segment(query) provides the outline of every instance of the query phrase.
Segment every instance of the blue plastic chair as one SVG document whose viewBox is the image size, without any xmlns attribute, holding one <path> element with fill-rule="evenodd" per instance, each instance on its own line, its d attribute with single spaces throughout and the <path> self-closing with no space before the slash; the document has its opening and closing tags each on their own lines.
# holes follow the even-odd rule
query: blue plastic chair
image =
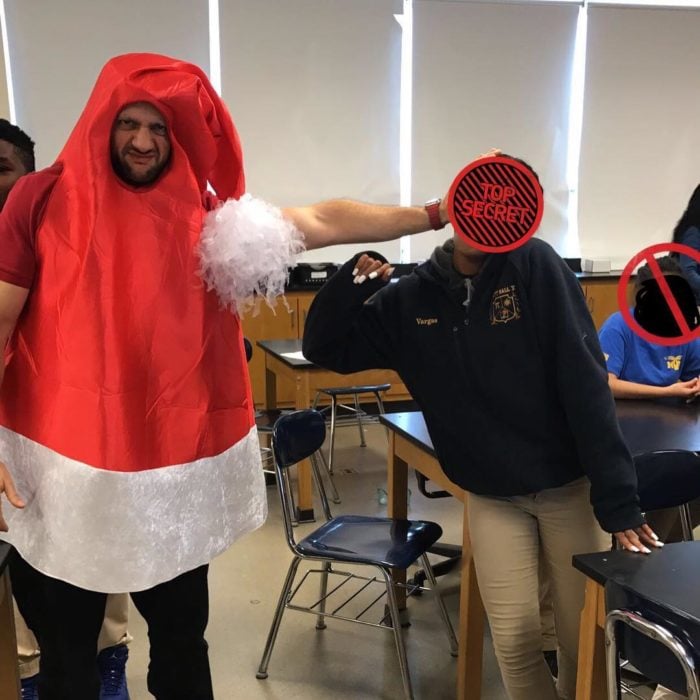
<svg viewBox="0 0 700 700">
<path fill-rule="evenodd" d="M 408 700 L 413 697 L 401 625 L 400 614 L 391 569 L 405 569 L 420 559 L 433 590 L 440 615 L 445 625 L 452 654 L 457 654 L 457 641 L 426 552 L 441 536 L 442 530 L 436 523 L 354 515 L 332 517 L 317 463 L 312 461 L 314 479 L 321 499 L 326 522 L 299 542 L 295 540 L 287 494 L 288 482 L 282 477 L 285 470 L 319 450 L 324 441 L 326 433 L 325 419 L 317 410 L 309 409 L 282 416 L 273 429 L 272 443 L 287 541 L 294 557 L 289 567 L 269 633 L 257 675 L 261 680 L 268 677 L 267 669 L 285 608 L 314 614 L 317 618 L 316 629 L 324 629 L 327 617 L 393 630 L 405 696 Z M 355 617 L 339 613 L 359 592 L 352 593 L 347 600 L 330 611 L 326 607 L 330 597 L 352 580 L 364 583 L 361 592 L 374 584 L 382 587 L 381 595 Z M 295 602 L 295 595 L 310 574 L 319 574 L 320 598 L 311 605 L 302 606 Z M 333 569 L 333 563 L 373 566 L 380 571 L 381 576 L 368 577 Z M 361 619 L 385 594 L 389 610 L 377 624 Z M 307 573 L 299 584 L 292 590 L 298 568 L 302 560 L 322 562 L 321 568 Z M 340 578 L 342 583 L 327 590 L 330 575 Z"/>
<path fill-rule="evenodd" d="M 638 482 L 638 494 L 641 508 L 645 513 L 663 509 L 678 508 L 682 531 L 682 540 L 693 541 L 693 530 L 689 503 L 700 496 L 700 456 L 693 452 L 682 450 L 660 450 L 635 456 L 634 460 Z"/>
</svg>

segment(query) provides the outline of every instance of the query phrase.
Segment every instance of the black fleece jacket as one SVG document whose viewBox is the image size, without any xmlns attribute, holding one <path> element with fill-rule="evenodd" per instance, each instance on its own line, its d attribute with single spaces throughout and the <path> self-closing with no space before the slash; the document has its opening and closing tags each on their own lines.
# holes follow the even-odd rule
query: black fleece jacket
<svg viewBox="0 0 700 700">
<path fill-rule="evenodd" d="M 361 285 L 352 284 L 352 271 L 359 255 L 350 260 L 317 294 L 306 321 L 302 352 L 313 362 L 337 372 L 348 373 L 371 368 L 390 368 L 396 370 L 423 411 L 436 454 L 447 476 L 456 484 L 476 494 L 499 497 L 528 494 L 566 484 L 585 475 L 591 480 L 591 502 L 601 526 L 610 533 L 636 527 L 645 522 L 638 506 L 636 472 L 620 432 L 597 334 L 576 278 L 550 246 L 534 238 L 514 252 L 489 256 L 476 279 L 466 282 L 452 268 L 451 241 L 435 251 L 433 258 L 393 284 L 374 279 Z"/>
</svg>

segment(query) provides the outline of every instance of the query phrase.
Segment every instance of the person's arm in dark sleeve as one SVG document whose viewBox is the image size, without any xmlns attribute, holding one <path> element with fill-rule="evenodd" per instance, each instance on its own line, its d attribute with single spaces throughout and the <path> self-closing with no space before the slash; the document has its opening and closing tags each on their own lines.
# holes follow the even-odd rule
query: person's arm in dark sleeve
<svg viewBox="0 0 700 700">
<path fill-rule="evenodd" d="M 376 368 L 395 368 L 395 330 L 391 327 L 397 319 L 397 314 L 391 312 L 394 289 L 380 278 L 368 279 L 361 284 L 355 284 L 353 272 L 362 254 L 358 254 L 345 264 L 318 292 L 310 308 L 305 325 L 302 349 L 305 357 L 316 364 L 342 374 Z M 371 252 L 369 256 L 375 260 L 386 262 L 381 255 Z"/>
<path fill-rule="evenodd" d="M 679 257 L 679 264 L 685 277 L 692 287 L 696 300 L 700 305 L 700 263 L 692 257 L 681 254 Z M 683 235 L 682 244 L 690 247 L 699 252 L 700 252 L 700 230 L 696 227 L 692 227 Z"/>
<path fill-rule="evenodd" d="M 541 336 L 547 346 L 556 377 L 560 401 L 575 439 L 580 461 L 591 482 L 591 502 L 600 525 L 608 532 L 615 533 L 638 528 L 645 522 L 638 503 L 636 473 L 631 456 L 619 429 L 613 397 L 608 384 L 608 373 L 595 328 L 578 281 L 552 249 L 540 248 L 531 268 L 530 293 Z"/>
</svg>

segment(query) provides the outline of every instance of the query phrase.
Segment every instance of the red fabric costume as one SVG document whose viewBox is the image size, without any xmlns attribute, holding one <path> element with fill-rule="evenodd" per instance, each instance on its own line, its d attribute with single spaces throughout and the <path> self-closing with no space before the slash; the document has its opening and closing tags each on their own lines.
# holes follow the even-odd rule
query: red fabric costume
<svg viewBox="0 0 700 700">
<path fill-rule="evenodd" d="M 191 64 L 152 54 L 132 54 L 111 59 L 102 70 L 82 115 L 57 160 L 60 170 L 35 236 L 36 274 L 29 298 L 12 339 L 0 401 L 0 447 L 28 507 L 12 512 L 8 538 L 34 568 L 85 588 L 111 592 L 145 589 L 210 560 L 241 534 L 259 525 L 265 517 L 265 501 L 249 383 L 238 316 L 224 309 L 198 276 L 197 249 L 205 213 L 202 201 L 208 182 L 220 199 L 240 197 L 244 187 L 241 148 L 230 115 L 202 71 Z M 172 149 L 169 165 L 153 185 L 133 189 L 116 176 L 110 160 L 110 135 L 116 115 L 126 104 L 148 101 L 165 116 Z M 27 177 L 22 189 L 32 186 L 32 176 Z"/>
</svg>

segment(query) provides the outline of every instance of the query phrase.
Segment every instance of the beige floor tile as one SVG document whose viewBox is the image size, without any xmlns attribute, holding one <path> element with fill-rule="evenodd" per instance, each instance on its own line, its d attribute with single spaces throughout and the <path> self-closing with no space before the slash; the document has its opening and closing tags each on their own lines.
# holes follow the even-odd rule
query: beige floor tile
<svg viewBox="0 0 700 700">
<path fill-rule="evenodd" d="M 270 512 L 266 525 L 240 541 L 212 563 L 210 575 L 211 603 L 208 635 L 216 700 L 319 700 L 332 697 L 336 700 L 354 700 L 377 698 L 392 700 L 402 697 L 401 682 L 391 634 L 382 630 L 330 620 L 326 631 L 315 631 L 315 617 L 287 610 L 271 660 L 268 680 L 257 680 L 255 675 L 275 607 L 291 555 L 285 543 L 277 491 L 268 489 Z M 333 507 L 334 513 L 385 514 L 387 509 L 378 503 L 377 489 L 386 486 L 386 434 L 381 427 L 374 425 L 367 428 L 368 447 L 360 448 L 357 432 L 350 428 L 339 429 L 336 448 L 337 484 L 343 503 Z M 450 656 L 445 632 L 428 595 L 410 601 L 411 626 L 404 632 L 416 698 L 423 700 L 446 700 L 455 696 L 456 659 Z M 420 495 L 412 482 L 411 516 L 439 521 L 444 531 L 444 541 L 458 543 L 461 538 L 461 506 L 452 499 L 429 500 Z M 131 630 L 134 637 L 127 666 L 131 700 L 146 700 L 151 697 L 146 690 L 147 638 L 144 622 L 132 607 Z M 484 687 L 483 700 L 504 700 L 505 696 L 489 639 L 485 640 Z M 456 573 L 440 580 L 449 591 L 446 602 L 456 625 L 458 598 Z M 316 525 L 299 527 L 300 534 Z"/>
</svg>

